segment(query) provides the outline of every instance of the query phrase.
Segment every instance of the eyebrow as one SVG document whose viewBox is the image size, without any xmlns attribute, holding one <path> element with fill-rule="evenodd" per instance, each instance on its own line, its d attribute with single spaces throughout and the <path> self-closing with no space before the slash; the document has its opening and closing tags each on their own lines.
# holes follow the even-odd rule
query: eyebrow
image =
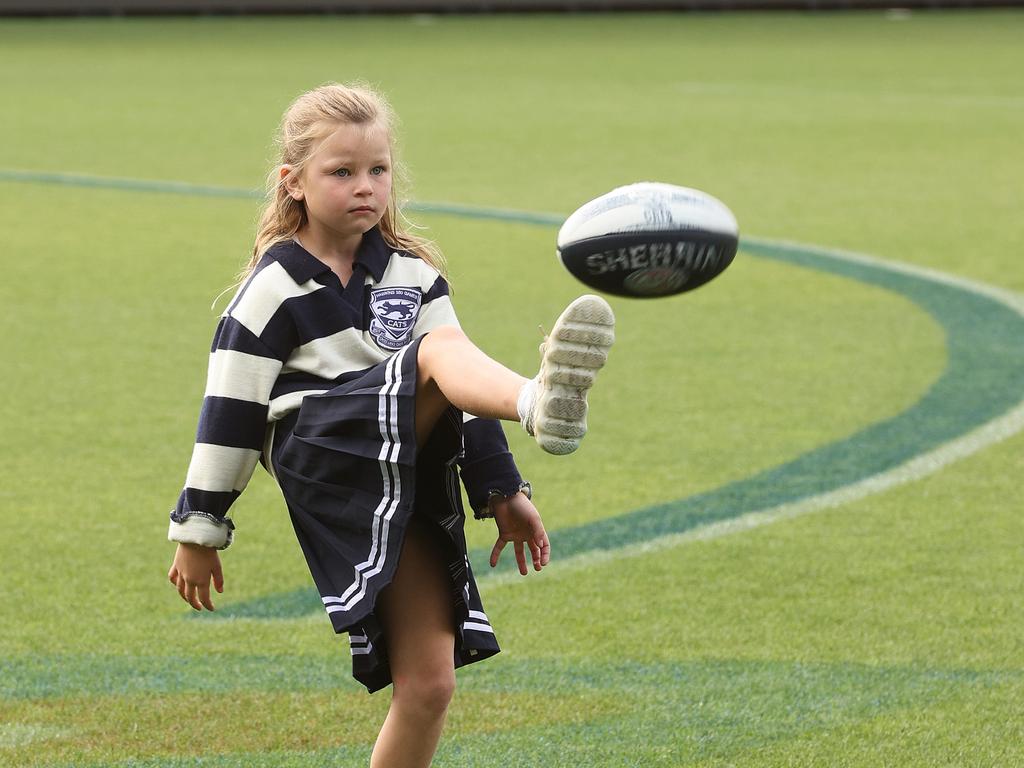
<svg viewBox="0 0 1024 768">
<path fill-rule="evenodd" d="M 338 157 L 327 157 L 323 159 L 322 163 L 323 167 L 340 168 L 358 163 L 354 159 L 346 156 Z M 391 162 L 390 158 L 382 158 L 378 157 L 368 161 L 371 166 L 383 165 L 387 165 Z"/>
</svg>

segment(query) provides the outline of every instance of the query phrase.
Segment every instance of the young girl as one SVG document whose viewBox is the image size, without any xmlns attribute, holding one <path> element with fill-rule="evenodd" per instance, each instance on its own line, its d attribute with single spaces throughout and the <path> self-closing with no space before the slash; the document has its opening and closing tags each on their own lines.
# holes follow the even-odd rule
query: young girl
<svg viewBox="0 0 1024 768">
<path fill-rule="evenodd" d="M 286 110 L 280 132 L 281 157 L 270 178 L 271 192 L 242 285 L 221 318 L 213 342 L 198 434 L 184 489 L 171 516 L 169 539 L 179 543 L 168 577 L 188 604 L 213 611 L 209 582 L 222 593 L 224 580 L 218 553 L 232 542 L 234 526 L 227 514 L 260 460 L 281 486 L 299 543 L 336 633 L 349 633 L 354 676 L 372 692 L 393 683 L 392 703 L 373 752 L 371 766 L 426 766 L 432 761 L 454 686 L 454 668 L 499 652 L 466 556 L 458 466 L 476 517 L 494 517 L 498 535 L 490 557 L 492 568 L 507 543 L 512 543 L 521 574 L 527 574 L 526 547 L 536 571 L 548 563 L 551 550 L 542 520 L 512 459 L 498 419 L 519 421 L 548 453 L 571 453 L 586 430 L 586 394 L 613 341 L 613 314 L 606 303 L 595 295 L 578 298 L 562 313 L 542 347 L 541 372 L 529 381 L 487 357 L 460 330 L 449 296 L 442 258 L 432 244 L 406 232 L 393 187 L 393 115 L 383 98 L 367 88 L 333 84 L 303 94 Z"/>
</svg>

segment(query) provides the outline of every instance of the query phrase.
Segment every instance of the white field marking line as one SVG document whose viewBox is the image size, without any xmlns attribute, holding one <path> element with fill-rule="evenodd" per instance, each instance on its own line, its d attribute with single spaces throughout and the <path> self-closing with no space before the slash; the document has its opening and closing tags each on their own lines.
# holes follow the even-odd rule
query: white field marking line
<svg viewBox="0 0 1024 768">
<path fill-rule="evenodd" d="M 886 90 L 825 89 L 777 84 L 761 85 L 739 82 L 680 81 L 672 85 L 676 90 L 685 93 L 704 95 L 723 95 L 734 96 L 738 94 L 753 96 L 763 95 L 767 96 L 782 95 L 819 98 L 864 99 L 879 102 L 903 103 L 909 101 L 918 101 L 950 106 L 1008 108 L 1014 110 L 1024 108 L 1024 98 L 998 95 L 982 96 L 958 93 L 890 91 Z"/>
<path fill-rule="evenodd" d="M 559 561 L 556 547 L 552 553 L 554 559 L 545 570 L 552 570 L 551 577 L 565 575 L 596 564 L 640 556 L 694 542 L 707 541 L 756 529 L 767 525 L 842 506 L 928 476 L 1024 430 L 1024 398 L 1012 409 L 959 437 L 949 441 L 898 466 L 828 492 L 797 501 L 749 512 L 736 517 L 615 549 L 596 550 Z M 896 262 L 890 262 L 864 254 L 844 251 L 827 251 L 817 247 L 784 241 L 748 238 L 746 242 L 766 245 L 792 247 L 830 258 L 867 265 L 888 271 L 911 275 L 989 297 L 1007 306 L 1024 317 L 1024 295 L 922 267 Z M 481 581 L 482 589 L 519 582 L 523 577 L 517 573 L 504 572 Z"/>
</svg>

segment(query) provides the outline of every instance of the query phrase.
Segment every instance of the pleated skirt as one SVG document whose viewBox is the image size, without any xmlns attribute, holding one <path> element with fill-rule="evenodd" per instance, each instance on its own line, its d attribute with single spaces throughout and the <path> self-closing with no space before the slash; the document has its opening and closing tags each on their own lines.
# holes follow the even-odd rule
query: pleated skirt
<svg viewBox="0 0 1024 768">
<path fill-rule="evenodd" d="M 452 407 L 445 413 L 425 446 L 416 446 L 415 425 L 418 339 L 357 378 L 326 392 L 305 397 L 300 408 L 276 424 L 271 454 L 274 474 L 282 490 L 298 541 L 335 632 L 349 634 L 353 676 L 372 693 L 392 683 L 386 636 L 375 612 L 378 596 L 394 577 L 406 530 L 414 523 L 427 528 L 449 575 L 455 624 L 454 666 L 458 667 L 495 655 L 500 649 L 483 608 L 468 558 L 463 526 L 465 521 L 456 463 L 462 452 L 462 413 Z"/>
</svg>

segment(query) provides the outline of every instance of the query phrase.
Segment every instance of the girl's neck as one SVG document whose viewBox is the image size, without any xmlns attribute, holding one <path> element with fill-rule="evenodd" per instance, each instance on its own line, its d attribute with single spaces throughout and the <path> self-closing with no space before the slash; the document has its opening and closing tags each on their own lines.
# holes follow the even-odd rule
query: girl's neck
<svg viewBox="0 0 1024 768">
<path fill-rule="evenodd" d="M 296 233 L 295 240 L 307 251 L 331 268 L 345 286 L 351 276 L 357 250 L 362 240 L 361 234 L 340 238 L 336 235 L 328 235 L 311 228 L 307 227 Z"/>
<path fill-rule="evenodd" d="M 321 260 L 332 266 L 336 264 L 349 266 L 354 262 L 356 253 L 362 240 L 362 234 L 340 237 L 336 234 L 321 232 L 308 226 L 301 229 L 296 233 L 295 238 L 303 248 Z"/>
</svg>

